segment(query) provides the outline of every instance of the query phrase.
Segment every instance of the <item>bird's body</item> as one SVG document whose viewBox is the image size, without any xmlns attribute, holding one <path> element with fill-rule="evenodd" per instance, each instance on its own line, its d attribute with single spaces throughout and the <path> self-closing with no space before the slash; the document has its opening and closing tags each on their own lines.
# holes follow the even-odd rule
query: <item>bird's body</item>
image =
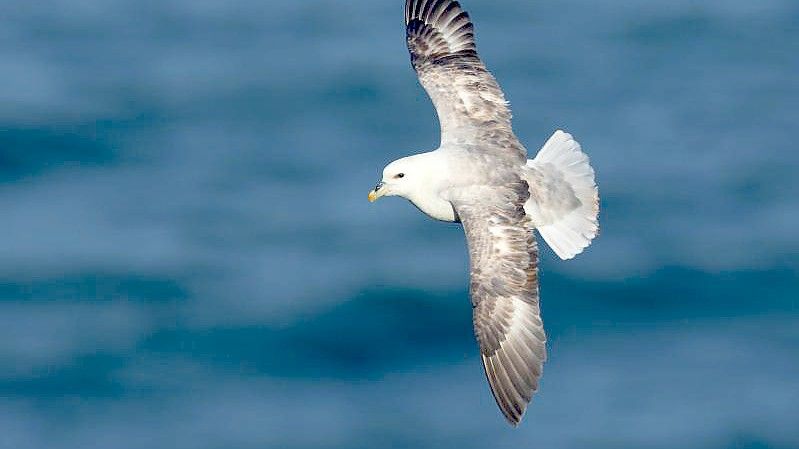
<svg viewBox="0 0 799 449">
<path fill-rule="evenodd" d="M 401 196 L 407 198 L 424 213 L 437 220 L 462 223 L 467 237 L 470 257 L 470 286 L 475 330 L 486 375 L 497 403 L 510 424 L 517 425 L 538 386 L 546 355 L 546 338 L 540 317 L 538 287 L 538 252 L 533 230 L 537 230 L 561 258 L 568 259 L 581 252 L 598 233 L 598 192 L 588 159 L 572 136 L 561 131 L 556 131 L 532 160 L 527 160 L 527 151 L 512 131 L 510 111 L 500 88 L 477 55 L 472 24 L 456 0 L 406 0 L 406 33 L 413 67 L 436 107 L 442 132 L 440 146 L 436 150 L 403 158 L 393 162 L 384 169 L 382 180 L 370 194 L 372 202 L 382 196 Z"/>
</svg>

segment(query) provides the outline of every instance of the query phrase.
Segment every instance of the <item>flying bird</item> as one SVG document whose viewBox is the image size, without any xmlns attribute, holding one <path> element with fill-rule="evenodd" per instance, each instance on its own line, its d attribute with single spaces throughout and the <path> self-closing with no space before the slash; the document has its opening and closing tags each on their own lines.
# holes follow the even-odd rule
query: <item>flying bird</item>
<svg viewBox="0 0 799 449">
<path fill-rule="evenodd" d="M 473 310 L 473 324 L 485 373 L 493 395 L 504 417 L 515 427 L 519 424 L 533 395 L 538 389 L 546 356 L 546 337 L 539 309 L 538 250 L 534 234 L 535 229 L 561 259 L 570 259 L 584 250 L 598 233 L 599 198 L 593 170 L 579 143 L 568 133 L 558 130 L 546 142 L 533 159 L 527 159 L 527 151 L 512 130 L 510 108 L 495 79 L 477 55 L 472 21 L 458 2 L 450 0 L 407 0 L 405 6 L 406 38 L 413 68 L 435 106 L 440 124 L 441 136 L 439 149 L 395 160 L 384 168 L 381 181 L 368 193 L 371 203 L 384 196 L 405 197 L 424 213 L 436 220 L 461 223 L 466 235 L 470 259 L 470 294 Z"/>
</svg>

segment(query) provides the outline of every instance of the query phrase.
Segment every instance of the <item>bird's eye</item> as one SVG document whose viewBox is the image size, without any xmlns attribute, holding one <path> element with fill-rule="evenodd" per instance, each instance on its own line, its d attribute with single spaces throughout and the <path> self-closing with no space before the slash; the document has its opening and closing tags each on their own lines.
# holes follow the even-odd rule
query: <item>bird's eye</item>
<svg viewBox="0 0 799 449">
<path fill-rule="evenodd" d="M 400 173 L 395 176 L 395 177 L 401 179 L 402 177 L 403 179 L 405 175 L 404 173 Z"/>
</svg>

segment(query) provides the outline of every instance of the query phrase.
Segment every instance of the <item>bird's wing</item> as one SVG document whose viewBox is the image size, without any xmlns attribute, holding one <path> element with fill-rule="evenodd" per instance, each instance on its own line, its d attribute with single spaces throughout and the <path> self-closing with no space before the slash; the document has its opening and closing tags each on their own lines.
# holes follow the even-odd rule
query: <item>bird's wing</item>
<svg viewBox="0 0 799 449">
<path fill-rule="evenodd" d="M 505 417 L 514 426 L 519 423 L 533 394 L 537 390 L 546 355 L 546 337 L 540 316 L 537 266 L 538 254 L 532 226 L 522 207 L 529 195 L 527 182 L 516 181 L 502 187 L 469 187 L 453 196 L 452 203 L 464 227 L 470 254 L 470 286 L 475 334 L 479 343 L 483 365 L 495 399 Z"/>
<path fill-rule="evenodd" d="M 526 152 L 512 131 L 510 109 L 498 84 L 478 56 L 474 39 L 474 29 L 467 13 L 454 0 L 406 0 L 405 18 L 407 43 L 413 66 L 421 83 L 431 98 L 437 111 L 441 128 L 441 145 L 454 144 L 479 144 L 483 150 L 501 153 L 505 156 L 526 160 Z M 480 145 L 489 141 L 492 145 Z"/>
</svg>

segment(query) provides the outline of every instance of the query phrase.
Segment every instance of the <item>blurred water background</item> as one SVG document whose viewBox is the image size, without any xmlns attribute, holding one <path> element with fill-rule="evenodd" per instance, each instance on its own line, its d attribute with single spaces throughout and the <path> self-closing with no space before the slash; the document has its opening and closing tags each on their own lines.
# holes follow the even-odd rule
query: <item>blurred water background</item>
<svg viewBox="0 0 799 449">
<path fill-rule="evenodd" d="M 477 25 L 479 49 L 514 105 L 516 131 L 533 153 L 557 127 L 574 133 L 592 158 L 602 193 L 601 235 L 587 252 L 570 262 L 559 261 L 548 248 L 542 250 L 542 303 L 551 354 L 540 391 L 520 428 L 512 431 L 501 419 L 483 377 L 471 328 L 466 251 L 460 227 L 432 222 L 400 199 L 368 204 L 365 195 L 389 160 L 437 145 L 438 131 L 433 109 L 410 68 L 404 42 L 401 1 L 101 0 L 5 1 L 0 16 L 0 448 L 304 448 L 447 447 L 470 448 L 799 448 L 799 154 L 794 133 L 799 122 L 799 3 L 789 0 L 464 1 Z"/>
</svg>

